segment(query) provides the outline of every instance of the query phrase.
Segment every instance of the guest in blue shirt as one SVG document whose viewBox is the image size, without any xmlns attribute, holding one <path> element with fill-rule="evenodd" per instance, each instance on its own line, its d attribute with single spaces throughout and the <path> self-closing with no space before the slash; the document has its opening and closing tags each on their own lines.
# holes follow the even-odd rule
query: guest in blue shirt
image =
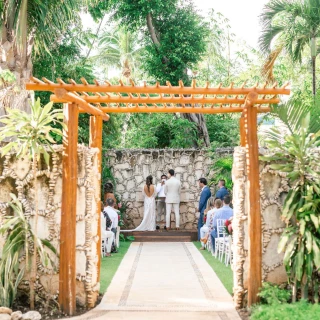
<svg viewBox="0 0 320 320">
<path fill-rule="evenodd" d="M 200 230 L 203 225 L 204 211 L 205 211 L 208 199 L 211 197 L 211 193 L 209 188 L 207 185 L 207 180 L 204 178 L 200 178 L 199 181 L 199 185 L 201 189 L 199 205 L 199 209 L 200 214 L 198 222 L 198 239 L 200 242 Z"/>
<path fill-rule="evenodd" d="M 218 184 L 219 190 L 216 192 L 216 196 L 215 197 L 219 199 L 223 200 L 226 195 L 229 195 L 229 193 L 225 186 L 225 181 L 224 179 L 220 179 Z"/>
<path fill-rule="evenodd" d="M 233 210 L 230 206 L 231 199 L 229 195 L 225 195 L 223 201 L 224 204 L 222 208 L 218 209 L 213 218 L 213 224 L 212 222 L 213 228 L 213 229 L 211 233 L 211 242 L 213 250 L 214 250 L 215 246 L 215 238 L 218 236 L 217 231 L 217 220 L 220 219 L 227 220 L 233 217 Z"/>
</svg>

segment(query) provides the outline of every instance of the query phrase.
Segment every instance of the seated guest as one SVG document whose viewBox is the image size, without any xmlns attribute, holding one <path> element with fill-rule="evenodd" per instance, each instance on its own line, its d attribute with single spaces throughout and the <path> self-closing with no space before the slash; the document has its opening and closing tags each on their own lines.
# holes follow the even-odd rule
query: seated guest
<svg viewBox="0 0 320 320">
<path fill-rule="evenodd" d="M 114 232 L 111 231 L 112 222 L 106 211 L 107 210 L 103 210 L 103 214 L 106 220 L 105 219 L 106 224 L 102 226 L 102 232 L 101 236 L 102 238 L 105 242 L 105 251 L 106 249 L 105 256 L 107 257 L 111 256 L 111 252 L 113 241 L 114 243 L 115 236 Z"/>
<path fill-rule="evenodd" d="M 198 212 L 200 213 L 198 221 L 198 240 L 200 240 L 201 239 L 200 234 L 200 230 L 203 225 L 204 215 L 204 211 L 205 211 L 208 199 L 211 197 L 211 193 L 210 189 L 207 185 L 207 181 L 205 178 L 201 178 L 197 181 L 199 181 L 199 186 L 201 190 L 200 194 L 199 207 Z"/>
<path fill-rule="evenodd" d="M 112 198 L 108 198 L 105 204 L 104 213 L 105 211 L 108 215 L 111 221 L 111 224 L 110 229 L 114 234 L 116 240 L 116 236 L 118 224 L 118 219 L 119 219 L 117 211 L 114 208 L 114 201 Z"/>
<path fill-rule="evenodd" d="M 224 198 L 224 196 L 229 195 L 229 193 L 225 186 L 225 181 L 224 179 L 220 179 L 218 185 L 219 190 L 216 193 L 216 198 L 223 200 Z"/>
<path fill-rule="evenodd" d="M 211 235 L 211 242 L 213 250 L 214 250 L 215 246 L 215 238 L 218 236 L 217 231 L 217 220 L 220 219 L 227 220 L 233 217 L 233 210 L 230 206 L 231 199 L 229 195 L 225 195 L 223 201 L 223 207 L 219 209 L 218 209 L 213 218 L 212 224 L 213 228 L 210 235 Z"/>
<path fill-rule="evenodd" d="M 222 201 L 219 199 L 215 199 L 215 201 L 213 197 L 208 200 L 213 202 L 211 209 L 211 210 L 208 211 L 207 216 L 206 225 L 204 226 L 200 229 L 201 235 L 201 242 L 202 246 L 200 249 L 200 250 L 204 250 L 205 249 L 204 245 L 206 244 L 213 229 L 213 218 L 215 214 L 222 206 Z"/>
<path fill-rule="evenodd" d="M 204 212 L 204 219 L 205 223 L 200 229 L 200 240 L 202 245 L 201 250 L 204 250 L 204 246 L 205 244 L 203 241 L 203 239 L 209 230 L 208 225 L 211 218 L 213 207 L 214 209 L 214 198 L 212 197 L 210 197 L 207 202 L 207 207 L 205 211 Z"/>
<path fill-rule="evenodd" d="M 105 203 L 107 199 L 110 198 L 114 200 L 114 208 L 117 209 L 118 209 L 117 201 L 114 195 L 113 191 L 113 187 L 112 183 L 109 182 L 104 185 L 104 201 Z"/>
</svg>

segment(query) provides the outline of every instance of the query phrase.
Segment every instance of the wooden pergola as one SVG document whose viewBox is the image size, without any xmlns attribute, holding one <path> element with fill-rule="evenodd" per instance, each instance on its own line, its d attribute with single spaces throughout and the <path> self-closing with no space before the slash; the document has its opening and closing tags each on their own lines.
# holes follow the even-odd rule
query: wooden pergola
<svg viewBox="0 0 320 320">
<path fill-rule="evenodd" d="M 265 84 L 261 86 L 246 87 L 245 83 L 240 87 L 223 87 L 221 84 L 213 88 L 208 83 L 203 87 L 197 87 L 195 79 L 190 86 L 185 86 L 181 80 L 178 86 L 174 86 L 169 82 L 164 86 L 157 83 L 153 85 L 137 85 L 130 79 L 130 85 L 126 85 L 120 80 L 118 85 L 114 85 L 109 82 L 99 83 L 96 79 L 94 84 L 89 84 L 83 77 L 79 84 L 70 79 L 68 84 L 58 78 L 56 83 L 44 78 L 40 80 L 32 77 L 30 83 L 26 84 L 27 90 L 52 92 L 51 101 L 55 102 L 64 103 L 64 116 L 65 128 L 63 132 L 63 193 L 61 213 L 60 249 L 59 300 L 62 310 L 71 316 L 75 313 L 76 291 L 76 249 L 77 173 L 77 153 L 78 131 L 78 113 L 90 113 L 90 146 L 100 149 L 98 167 L 101 174 L 102 120 L 109 120 L 109 113 L 204 113 L 208 114 L 225 113 L 242 113 L 240 120 L 240 145 L 246 147 L 247 156 L 248 194 L 249 265 L 248 274 L 248 306 L 258 301 L 258 294 L 262 281 L 262 241 L 259 176 L 259 165 L 257 127 L 257 114 L 270 112 L 270 104 L 276 104 L 280 102 L 278 95 L 289 95 L 288 83 L 278 88 L 276 83 L 270 87 Z M 97 214 L 100 221 L 101 201 L 97 199 Z M 100 253 L 100 240 L 97 249 Z M 100 235 L 100 223 L 99 221 L 98 231 Z"/>
</svg>

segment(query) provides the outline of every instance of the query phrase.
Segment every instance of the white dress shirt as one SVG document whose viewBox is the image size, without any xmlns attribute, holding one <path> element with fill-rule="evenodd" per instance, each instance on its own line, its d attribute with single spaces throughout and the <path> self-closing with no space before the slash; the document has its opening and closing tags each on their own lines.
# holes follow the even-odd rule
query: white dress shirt
<svg viewBox="0 0 320 320">
<path fill-rule="evenodd" d="M 166 197 L 165 192 L 164 194 L 165 184 L 161 185 L 161 183 L 158 183 L 156 189 L 156 191 L 158 195 L 158 197 Z"/>
<path fill-rule="evenodd" d="M 107 213 L 112 222 L 111 229 L 119 227 L 118 226 L 118 214 L 115 210 L 115 209 L 109 206 L 105 207 L 104 209 Z"/>
</svg>

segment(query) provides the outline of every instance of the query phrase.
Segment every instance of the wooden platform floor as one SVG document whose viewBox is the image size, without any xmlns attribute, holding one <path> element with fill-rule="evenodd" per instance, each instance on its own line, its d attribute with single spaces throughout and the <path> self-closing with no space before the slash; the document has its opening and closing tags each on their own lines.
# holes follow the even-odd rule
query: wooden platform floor
<svg viewBox="0 0 320 320">
<path fill-rule="evenodd" d="M 133 236 L 135 237 L 135 241 L 140 242 L 189 242 L 196 241 L 197 239 L 197 230 L 172 230 L 168 231 L 161 229 L 162 230 L 151 231 L 147 231 L 125 232 L 124 235 L 127 236 Z"/>
</svg>

